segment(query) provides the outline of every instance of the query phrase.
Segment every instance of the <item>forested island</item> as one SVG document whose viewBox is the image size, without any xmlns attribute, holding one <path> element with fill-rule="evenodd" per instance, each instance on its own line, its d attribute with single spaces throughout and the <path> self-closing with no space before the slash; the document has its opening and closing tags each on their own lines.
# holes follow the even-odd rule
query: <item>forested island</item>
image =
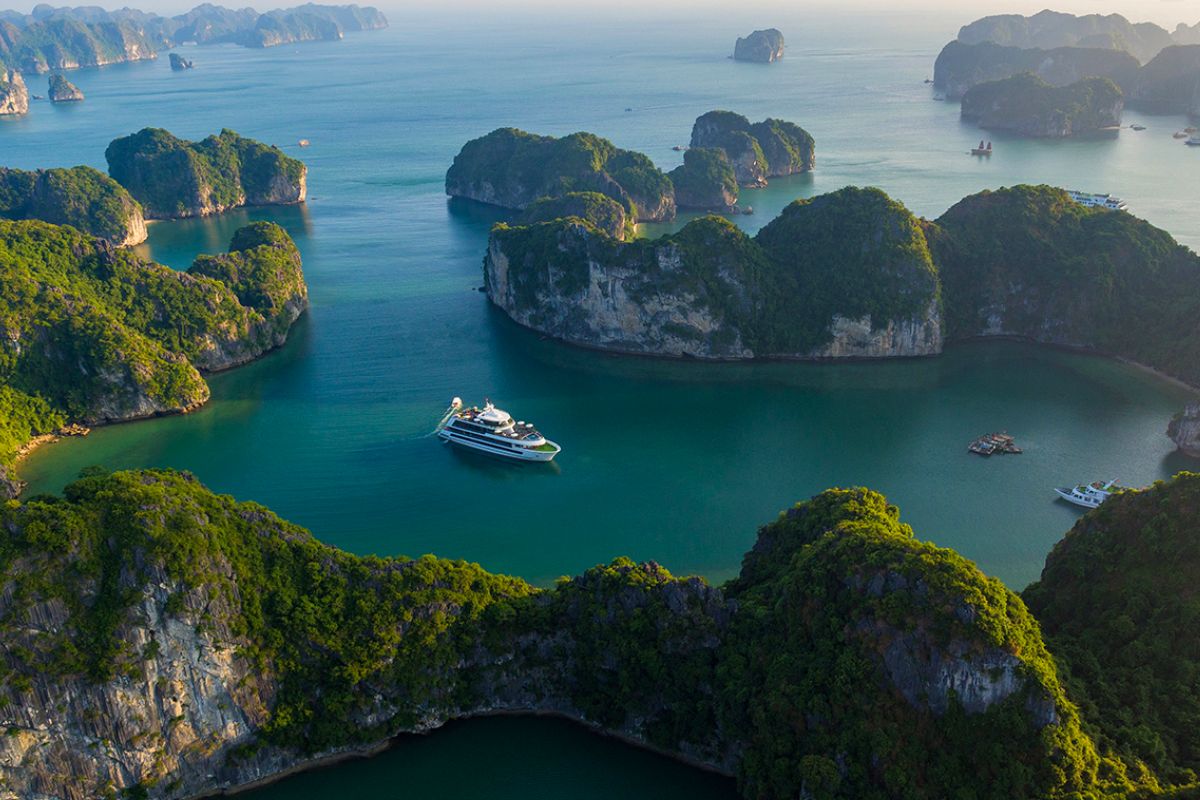
<svg viewBox="0 0 1200 800">
<path fill-rule="evenodd" d="M 601 193 L 620 204 L 629 223 L 666 221 L 674 218 L 678 209 L 735 212 L 739 186 L 764 187 L 768 178 L 809 171 L 815 167 L 815 141 L 809 133 L 793 123 L 772 118 L 752 125 L 745 117 L 728 111 L 711 111 L 696 119 L 683 164 L 666 175 L 644 154 L 617 148 L 611 141 L 585 131 L 559 138 L 537 135 L 513 128 L 502 128 L 465 143 L 445 176 L 446 194 L 515 210 L 524 210 L 540 200 L 582 193 Z"/>
<path fill-rule="evenodd" d="M 1045 138 L 1060 138 L 1119 127 L 1124 106 L 1123 94 L 1116 84 L 1106 78 L 1089 78 L 1064 87 L 1053 86 L 1032 73 L 1023 73 L 1013 77 L 975 85 L 962 96 L 961 114 L 963 119 L 976 122 L 982 128 L 989 130 L 1009 130 L 1027 136 Z"/>
<path fill-rule="evenodd" d="M 1078 17 L 1046 11 L 1030 17 L 1011 15 L 984 18 L 962 28 L 957 39 L 947 45 L 938 56 L 934 71 L 934 89 L 950 100 L 960 99 L 975 85 L 1031 72 L 1053 86 L 1066 86 L 1090 78 L 1109 78 L 1120 88 L 1129 107 L 1151 113 L 1200 113 L 1200 26 L 1179 25 L 1173 33 L 1150 23 L 1133 24 L 1119 15 Z"/>
<path fill-rule="evenodd" d="M 78 166 L 71 168 L 25 171 L 0 167 L 0 218 L 14 220 L 36 219 L 59 225 L 70 225 L 83 232 L 106 240 L 117 247 L 139 244 L 148 237 L 142 206 L 116 181 L 91 167 Z"/>
<path fill-rule="evenodd" d="M 3 507 L 3 585 L 0 778 L 18 796 L 180 798 L 267 779 L 322 757 L 372 748 L 403 731 L 427 731 L 455 718 L 498 713 L 555 713 L 736 777 L 744 797 L 991 799 L 1182 797 L 1200 768 L 1194 723 L 1200 691 L 1176 676 L 1197 670 L 1200 634 L 1187 624 L 1186 588 L 1200 578 L 1200 551 L 1190 522 L 1200 511 L 1200 476 L 1186 474 L 1143 491 L 1121 493 L 1083 518 L 1050 555 L 1041 579 L 1020 597 L 952 551 L 919 540 L 882 496 L 865 489 L 827 490 L 762 527 L 736 578 L 720 588 L 622 557 L 544 590 L 459 560 L 355 557 L 320 543 L 261 506 L 213 494 L 186 473 L 91 471 L 57 497 L 42 496 Z M 1154 652 L 1154 671 L 1112 653 L 1119 642 L 1124 653 Z"/>
<path fill-rule="evenodd" d="M 137 133 L 112 141 L 105 152 L 110 175 L 140 202 L 148 219 L 172 219 L 210 215 L 241 206 L 292 204 L 303 202 L 306 196 L 307 169 L 303 162 L 285 155 L 281 150 L 245 137 L 226 129 L 199 142 L 183 140 L 162 129 L 146 128 Z"/>
<path fill-rule="evenodd" d="M 307 294 L 298 251 L 288 235 L 273 223 L 254 223 L 236 231 L 226 255 L 200 256 L 186 273 L 153 263 L 71 228 L 38 221 L 0 221 L 0 315 L 5 321 L 5 344 L 0 350 L 0 493 L 11 497 L 21 488 L 11 471 L 16 458 L 31 439 L 53 433 L 66 423 L 92 425 L 187 411 L 206 402 L 210 393 L 200 371 L 216 371 L 242 364 L 284 343 L 291 325 L 307 307 Z"/>
<path fill-rule="evenodd" d="M 1200 257 L 1165 232 L 1127 213 L 1086 208 L 1051 186 L 1019 186 L 966 197 L 935 221 L 921 220 L 877 189 L 847 189 L 792 204 L 753 238 L 717 216 L 694 220 L 677 233 L 657 239 L 617 242 L 583 216 L 527 225 L 497 224 L 490 237 L 483 271 L 489 299 L 520 324 L 571 343 L 629 353 L 721 359 L 772 358 L 888 357 L 938 354 L 946 341 L 988 336 L 1004 336 L 1102 352 L 1147 365 L 1193 385 L 1200 385 L 1200 335 L 1193 322 L 1200 314 Z"/>
</svg>

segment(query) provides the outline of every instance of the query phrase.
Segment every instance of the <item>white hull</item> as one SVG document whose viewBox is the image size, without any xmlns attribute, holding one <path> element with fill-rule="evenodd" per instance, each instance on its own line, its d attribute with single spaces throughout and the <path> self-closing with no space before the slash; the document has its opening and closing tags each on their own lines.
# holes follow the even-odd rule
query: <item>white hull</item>
<svg viewBox="0 0 1200 800">
<path fill-rule="evenodd" d="M 510 445 L 503 440 L 479 439 L 464 436 L 453 430 L 443 428 L 438 434 L 439 438 L 452 444 L 479 452 L 516 461 L 531 462 L 550 462 L 560 451 L 556 444 L 554 450 L 538 450 Z M 546 443 L 554 445 L 551 441 Z"/>
<path fill-rule="evenodd" d="M 1094 497 L 1080 495 L 1071 490 L 1056 488 L 1055 492 L 1063 499 L 1078 506 L 1091 509 L 1096 508 L 1103 502 L 1103 499 Z"/>
</svg>

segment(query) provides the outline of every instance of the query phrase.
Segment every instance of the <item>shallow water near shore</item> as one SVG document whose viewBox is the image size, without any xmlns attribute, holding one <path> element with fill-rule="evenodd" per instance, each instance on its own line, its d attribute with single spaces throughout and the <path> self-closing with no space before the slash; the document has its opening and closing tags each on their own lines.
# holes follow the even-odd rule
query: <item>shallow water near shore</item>
<svg viewBox="0 0 1200 800">
<path fill-rule="evenodd" d="M 728 61 L 734 36 L 761 24 L 699 13 L 666 20 L 479 16 L 433 19 L 393 12 L 391 30 L 263 51 L 224 47 L 187 49 L 197 69 L 173 74 L 165 60 L 70 73 L 89 99 L 69 110 L 37 102 L 28 118 L 0 121 L 0 164 L 26 168 L 88 163 L 103 169 L 107 142 L 149 124 L 195 139 L 224 127 L 282 146 L 309 164 L 310 202 L 304 207 L 243 210 L 212 219 L 152 224 L 143 254 L 182 269 L 199 253 L 220 251 L 247 219 L 271 219 L 286 227 L 302 250 L 313 305 L 284 348 L 255 364 L 210 378 L 214 400 L 199 413 L 101 429 L 39 449 L 20 467 L 33 492 L 58 491 L 85 466 L 187 468 L 215 490 L 264 504 L 330 543 L 358 553 L 437 555 L 467 559 L 544 584 L 623 554 L 719 581 L 734 575 L 759 526 L 792 503 L 833 485 L 867 485 L 887 493 L 920 537 L 953 547 L 1017 590 L 1036 578 L 1047 552 L 1079 515 L 1053 496 L 1054 485 L 1113 477 L 1140 486 L 1188 467 L 1164 434 L 1168 419 L 1193 393 L 1112 360 L 1010 342 L 967 343 L 927 360 L 834 364 L 717 364 L 616 357 L 549 342 L 511 323 L 478 292 L 487 230 L 504 212 L 444 198 L 443 174 L 463 142 L 504 124 L 553 135 L 588 129 L 674 167 L 696 116 L 715 107 L 794 120 L 817 137 L 818 169 L 742 195 L 757 212 L 736 222 L 755 231 L 791 201 L 853 184 L 878 185 L 921 215 L 936 216 L 967 193 L 1022 181 L 1121 194 L 1135 211 L 1195 248 L 1200 242 L 1196 197 L 1200 155 L 1170 138 L 1182 118 L 1125 116 L 1149 129 L 1063 143 L 993 137 L 997 153 L 985 162 L 965 154 L 981 135 L 923 85 L 938 50 L 966 20 L 893 15 L 855 20 L 788 11 L 769 21 L 789 35 L 788 58 L 767 67 Z M 570 773 L 625 771 L 640 779 L 613 786 L 607 797 L 696 797 L 710 777 L 686 771 L 690 779 L 578 730 L 567 736 L 547 720 L 475 721 L 396 748 L 378 760 L 293 778 L 247 797 L 400 796 L 389 787 L 416 771 L 478 781 L 462 797 L 548 796 L 574 784 Z M 487 395 L 564 446 L 558 461 L 543 467 L 505 464 L 446 448 L 428 434 L 452 395 L 478 404 Z M 1025 454 L 984 459 L 965 452 L 970 438 L 1001 428 L 1015 435 Z M 514 741 L 545 758 L 509 769 Z M 646 235 L 676 229 L 673 225 L 644 226 Z"/>
</svg>

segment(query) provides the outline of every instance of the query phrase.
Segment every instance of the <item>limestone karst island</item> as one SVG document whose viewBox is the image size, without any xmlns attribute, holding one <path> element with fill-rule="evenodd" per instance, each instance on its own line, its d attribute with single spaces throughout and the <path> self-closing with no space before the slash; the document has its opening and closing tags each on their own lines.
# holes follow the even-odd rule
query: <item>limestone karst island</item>
<svg viewBox="0 0 1200 800">
<path fill-rule="evenodd" d="M 974 11 L 945 0 L 792 4 L 543 2 L 222 7 L 171 2 L 60 7 L 26 0 L 0 12 L 0 800 L 309 800 L 339 798 L 746 800 L 1188 800 L 1200 797 L 1200 119 L 1200 7 L 1115 0 L 1048 10 L 1016 0 Z"/>
</svg>

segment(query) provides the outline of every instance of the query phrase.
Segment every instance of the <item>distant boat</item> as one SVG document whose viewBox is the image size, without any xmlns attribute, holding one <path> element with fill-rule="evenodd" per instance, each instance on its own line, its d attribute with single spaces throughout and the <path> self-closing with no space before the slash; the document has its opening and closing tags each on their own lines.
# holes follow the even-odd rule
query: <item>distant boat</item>
<svg viewBox="0 0 1200 800">
<path fill-rule="evenodd" d="M 1071 200 L 1087 207 L 1104 208 L 1109 210 L 1126 211 L 1128 207 L 1125 201 L 1110 194 L 1099 194 L 1082 192 L 1077 190 L 1068 190 L 1067 193 Z"/>
<path fill-rule="evenodd" d="M 301 148 L 310 146 L 310 140 L 306 139 L 300 139 L 298 144 Z"/>
<path fill-rule="evenodd" d="M 1135 131 L 1142 131 L 1146 130 L 1146 126 L 1136 124 L 1131 125 L 1131 129 Z"/>
<path fill-rule="evenodd" d="M 672 150 L 678 152 L 686 151 L 688 148 L 685 146 L 677 145 L 672 147 Z"/>
<path fill-rule="evenodd" d="M 971 155 L 976 156 L 990 156 L 992 153 L 992 143 L 988 140 L 985 147 L 985 142 L 981 140 L 978 147 L 971 150 Z"/>
<path fill-rule="evenodd" d="M 633 108 L 631 107 L 627 107 L 623 110 L 625 110 L 625 112 L 632 112 L 633 110 Z"/>
<path fill-rule="evenodd" d="M 1184 131 L 1180 131 L 1173 134 L 1173 138 L 1178 139 L 1184 139 L 1188 138 L 1189 134 Z"/>
<path fill-rule="evenodd" d="M 1186 145 L 1191 146 L 1200 146 L 1200 133 L 1196 133 L 1191 135 L 1189 139 L 1185 143 Z"/>
</svg>

